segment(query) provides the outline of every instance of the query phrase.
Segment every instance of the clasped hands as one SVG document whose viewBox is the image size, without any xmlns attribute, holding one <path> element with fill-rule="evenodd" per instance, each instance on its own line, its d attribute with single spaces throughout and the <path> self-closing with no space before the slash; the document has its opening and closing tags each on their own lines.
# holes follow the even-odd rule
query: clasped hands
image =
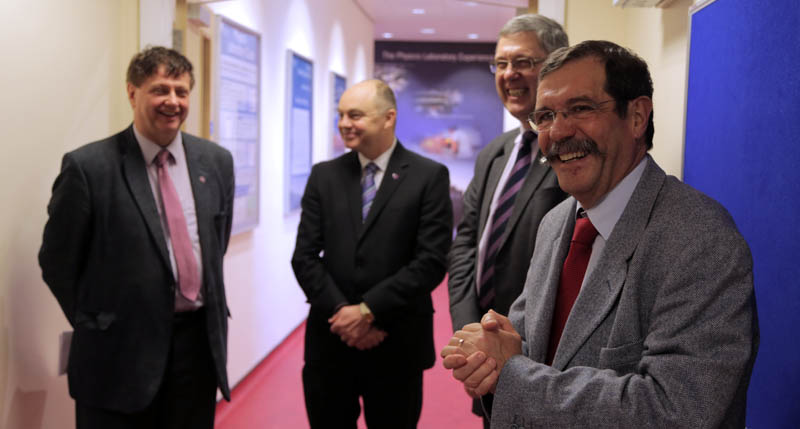
<svg viewBox="0 0 800 429">
<path fill-rule="evenodd" d="M 516 332 L 508 318 L 491 310 L 482 317 L 481 323 L 473 323 L 466 325 L 460 330 L 455 333 L 441 352 L 444 367 L 453 371 L 453 377 L 462 382 L 468 394 L 474 398 L 478 398 L 489 393 L 494 393 L 500 372 L 509 358 L 522 352 L 520 335 Z"/>
<path fill-rule="evenodd" d="M 331 325 L 330 329 L 332 333 L 338 335 L 348 346 L 357 348 L 359 350 L 365 350 L 370 349 L 378 345 L 385 339 L 388 334 L 384 331 L 371 325 L 362 315 L 358 305 L 343 305 L 328 321 Z"/>
</svg>

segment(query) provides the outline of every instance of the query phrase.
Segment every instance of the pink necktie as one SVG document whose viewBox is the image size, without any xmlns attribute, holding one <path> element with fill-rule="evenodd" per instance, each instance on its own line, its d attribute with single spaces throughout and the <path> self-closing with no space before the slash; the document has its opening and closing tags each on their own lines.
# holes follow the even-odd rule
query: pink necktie
<svg viewBox="0 0 800 429">
<path fill-rule="evenodd" d="M 598 233 L 588 217 L 580 217 L 576 222 L 568 254 L 562 268 L 552 324 L 546 363 L 550 366 L 552 362 L 568 317 L 580 290 L 590 257 L 593 243 Z"/>
<path fill-rule="evenodd" d="M 191 301 L 196 301 L 201 286 L 197 262 L 192 247 L 187 225 L 176 189 L 167 170 L 167 164 L 171 158 L 170 152 L 165 149 L 158 153 L 156 160 L 159 186 L 174 256 L 176 262 L 178 275 L 178 284 L 182 295 Z"/>
</svg>

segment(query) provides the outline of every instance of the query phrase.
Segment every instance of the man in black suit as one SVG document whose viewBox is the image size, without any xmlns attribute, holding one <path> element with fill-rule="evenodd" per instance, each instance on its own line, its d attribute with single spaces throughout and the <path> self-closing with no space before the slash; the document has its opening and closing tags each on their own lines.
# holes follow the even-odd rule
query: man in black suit
<svg viewBox="0 0 800 429">
<path fill-rule="evenodd" d="M 449 196 L 449 176 L 446 167 L 405 149 L 394 136 L 397 112 L 394 94 L 384 82 L 372 80 L 357 84 L 344 92 L 339 103 L 339 130 L 350 152 L 333 160 L 317 164 L 312 169 L 302 201 L 302 212 L 292 264 L 295 274 L 311 305 L 306 328 L 303 379 L 307 411 L 311 427 L 355 427 L 360 412 L 359 395 L 363 398 L 367 425 L 378 428 L 415 428 L 421 412 L 423 370 L 431 367 L 435 360 L 433 339 L 431 291 L 442 281 L 446 268 L 446 256 L 451 243 L 452 211 Z"/>
<path fill-rule="evenodd" d="M 449 257 L 449 280 L 450 310 L 454 331 L 477 321 L 491 308 L 502 314 L 507 314 L 512 303 L 522 291 L 533 251 L 539 223 L 544 215 L 567 196 L 558 186 L 557 179 L 549 165 L 540 163 L 536 137 L 527 121 L 528 114 L 534 110 L 540 66 L 551 51 L 568 44 L 568 39 L 559 23 L 540 15 L 528 14 L 514 17 L 501 29 L 492 68 L 494 74 L 497 92 L 506 109 L 521 123 L 520 127 L 502 134 L 490 142 L 478 155 L 473 177 L 463 197 L 463 214 Z M 483 416 L 480 401 L 474 401 L 473 413 Z M 488 428 L 488 419 L 484 418 L 484 426 Z M 526 162 L 521 162 L 522 156 L 527 156 Z"/>
<path fill-rule="evenodd" d="M 127 93 L 134 112 L 133 125 L 109 138 L 80 147 L 64 156 L 61 169 L 53 187 L 39 260 L 44 278 L 74 330 L 69 356 L 68 377 L 70 394 L 76 401 L 77 428 L 213 428 L 217 387 L 227 400 L 231 397 L 226 374 L 227 310 L 223 280 L 222 261 L 230 236 L 234 187 L 233 162 L 230 153 L 216 144 L 179 131 L 188 113 L 190 91 L 194 82 L 191 62 L 171 48 L 151 47 L 134 56 L 127 71 Z"/>
</svg>

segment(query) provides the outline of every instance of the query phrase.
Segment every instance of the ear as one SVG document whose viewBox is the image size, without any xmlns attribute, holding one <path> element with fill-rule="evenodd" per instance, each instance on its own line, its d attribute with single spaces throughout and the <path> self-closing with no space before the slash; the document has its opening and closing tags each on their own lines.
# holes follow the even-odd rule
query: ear
<svg viewBox="0 0 800 429">
<path fill-rule="evenodd" d="M 397 113 L 395 109 L 391 108 L 384 113 L 385 123 L 384 127 L 388 129 L 390 129 L 394 128 L 396 120 Z"/>
<path fill-rule="evenodd" d="M 132 108 L 135 108 L 135 92 L 138 88 L 136 86 L 129 82 L 128 82 L 126 87 L 126 91 L 128 96 L 129 102 Z"/>
<path fill-rule="evenodd" d="M 643 137 L 646 131 L 652 109 L 652 100 L 646 96 L 641 96 L 629 102 L 628 116 L 630 120 L 631 130 L 636 139 Z"/>
</svg>

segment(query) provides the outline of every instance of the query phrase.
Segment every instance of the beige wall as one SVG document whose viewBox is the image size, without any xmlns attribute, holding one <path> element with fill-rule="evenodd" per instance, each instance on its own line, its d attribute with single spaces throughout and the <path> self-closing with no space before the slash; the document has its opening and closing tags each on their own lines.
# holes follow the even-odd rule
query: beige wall
<svg viewBox="0 0 800 429">
<path fill-rule="evenodd" d="M 656 130 L 652 155 L 667 173 L 682 177 L 683 139 L 685 116 L 687 47 L 688 43 L 688 10 L 692 0 L 674 0 L 668 8 L 625 8 L 613 7 L 611 0 L 567 0 L 567 5 L 565 25 L 572 44 L 585 40 L 596 39 L 609 40 L 632 49 L 648 62 L 654 85 L 654 121 Z"/>
<path fill-rule="evenodd" d="M 170 15 L 174 0 L 0 0 L 0 52 L 4 61 L 0 70 L 2 167 L 0 171 L 0 244 L 0 429 L 61 429 L 74 427 L 73 401 L 68 396 L 66 377 L 57 375 L 58 334 L 70 327 L 41 277 L 37 259 L 50 191 L 65 152 L 124 129 L 133 119 L 125 94 L 125 70 L 131 57 L 139 49 L 140 30 L 169 34 L 161 17 Z M 286 49 L 291 49 L 314 60 L 313 162 L 328 158 L 332 121 L 330 71 L 337 71 L 353 83 L 371 75 L 373 52 L 373 25 L 352 0 L 235 0 L 210 4 L 215 11 L 262 34 L 261 200 L 261 225 L 254 230 L 234 237 L 225 259 L 225 278 L 233 318 L 230 323 L 229 372 L 232 383 L 238 382 L 306 317 L 308 307 L 289 266 L 298 219 L 297 212 L 286 216 L 282 205 L 285 75 Z M 187 130 L 200 134 L 199 116 L 187 122 Z M 199 36 L 189 33 L 190 49 L 198 49 Z M 193 111 L 200 101 L 193 97 Z M 138 8 L 146 3 L 146 15 Z"/>
<path fill-rule="evenodd" d="M 78 0 L 64 1 L 0 1 L 0 49 L 3 59 L 0 86 L 3 101 L 0 107 L 0 141 L 3 165 L 0 169 L 0 201 L 4 202 L 0 215 L 0 372 L 0 428 L 16 429 L 63 428 L 72 425 L 72 402 L 68 399 L 65 378 L 56 375 L 58 333 L 69 325 L 41 279 L 37 258 L 51 185 L 58 171 L 62 154 L 83 144 L 110 134 L 126 126 L 132 118 L 125 94 L 124 71 L 138 44 L 138 9 L 136 1 Z"/>
</svg>

